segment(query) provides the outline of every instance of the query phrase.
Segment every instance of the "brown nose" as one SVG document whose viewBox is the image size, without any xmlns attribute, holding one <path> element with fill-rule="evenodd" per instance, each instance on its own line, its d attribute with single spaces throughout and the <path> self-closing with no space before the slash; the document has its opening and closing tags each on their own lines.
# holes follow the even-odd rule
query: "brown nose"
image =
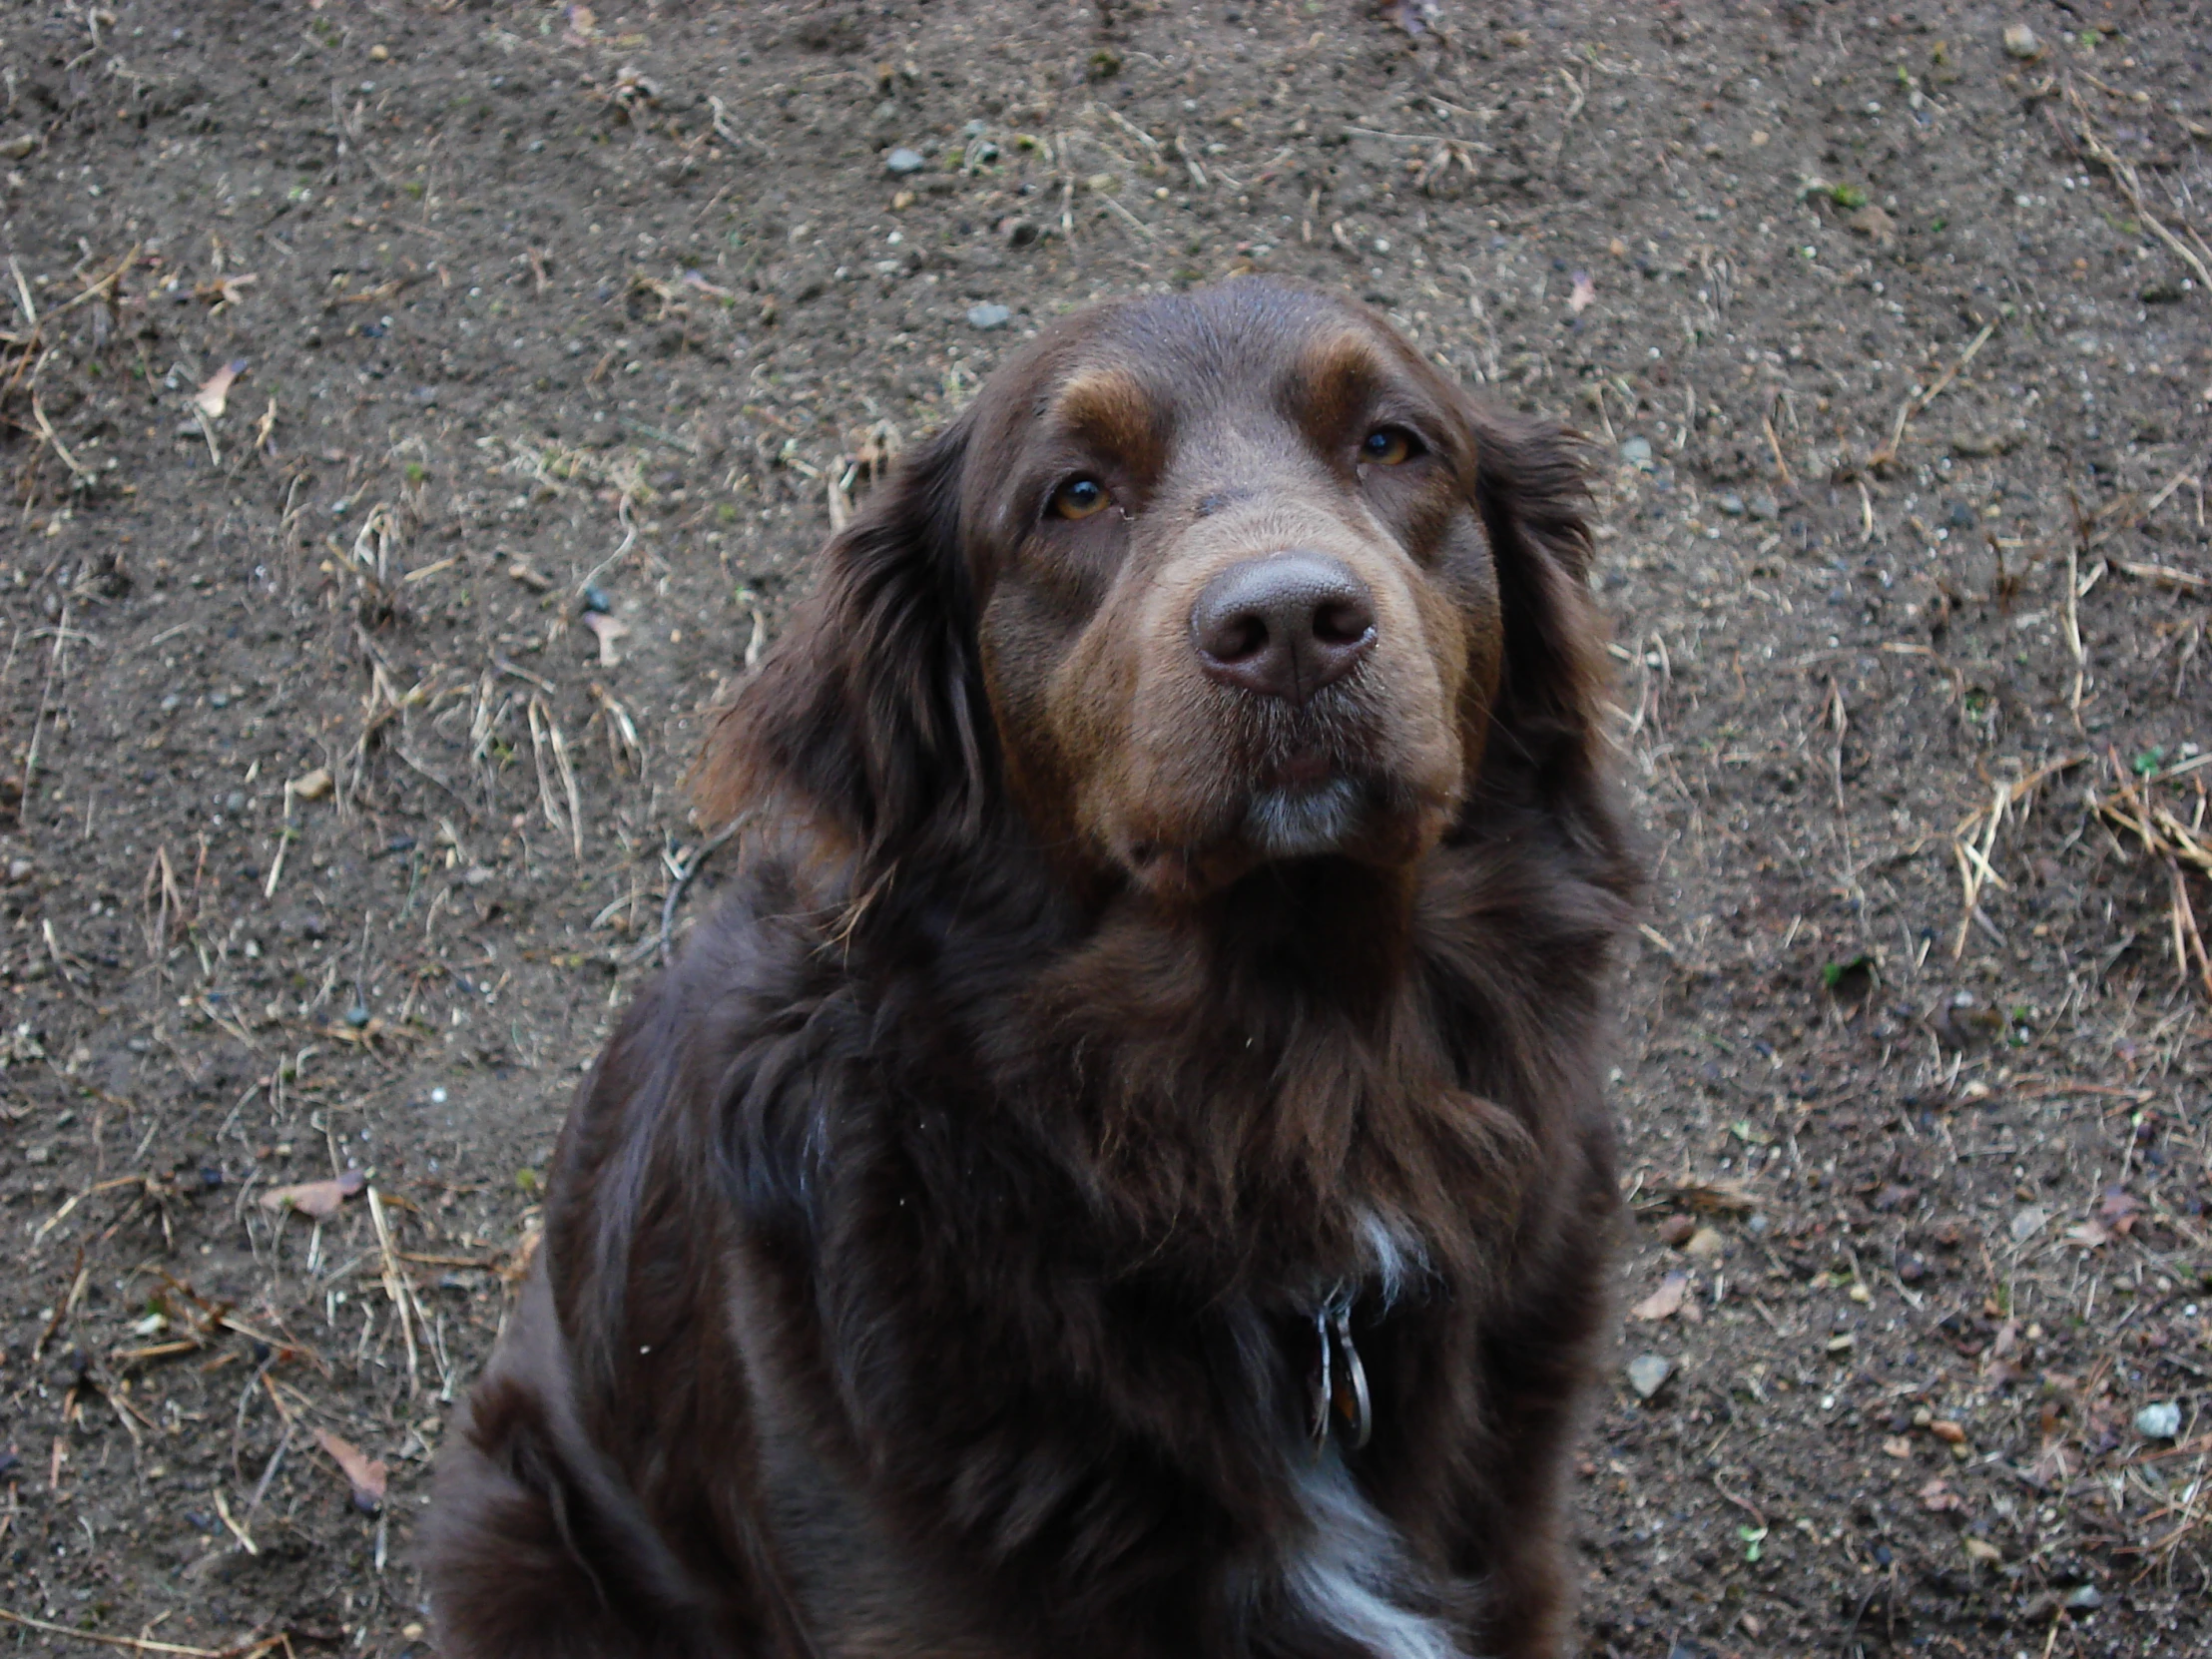
<svg viewBox="0 0 2212 1659">
<path fill-rule="evenodd" d="M 1300 705 L 1351 671 L 1376 643 L 1376 620 L 1371 589 L 1340 561 L 1316 552 L 1288 551 L 1242 562 L 1218 574 L 1202 591 L 1191 612 L 1193 643 L 1203 671 L 1219 682 Z"/>
</svg>

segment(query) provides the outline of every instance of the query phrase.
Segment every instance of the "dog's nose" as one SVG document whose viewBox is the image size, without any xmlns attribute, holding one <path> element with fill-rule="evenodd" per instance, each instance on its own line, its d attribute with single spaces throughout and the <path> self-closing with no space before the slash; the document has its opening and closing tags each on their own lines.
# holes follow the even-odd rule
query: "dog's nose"
<svg viewBox="0 0 2212 1659">
<path fill-rule="evenodd" d="M 1339 560 L 1313 551 L 1287 551 L 1242 562 L 1218 574 L 1202 591 L 1191 612 L 1192 641 L 1204 672 L 1219 682 L 1300 705 L 1351 671 L 1376 643 L 1374 599 L 1369 587 Z"/>
</svg>

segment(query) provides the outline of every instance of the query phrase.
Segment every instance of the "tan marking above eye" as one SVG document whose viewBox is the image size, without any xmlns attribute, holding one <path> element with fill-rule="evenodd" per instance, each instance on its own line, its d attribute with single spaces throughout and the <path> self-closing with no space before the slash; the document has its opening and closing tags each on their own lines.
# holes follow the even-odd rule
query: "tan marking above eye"
<svg viewBox="0 0 2212 1659">
<path fill-rule="evenodd" d="M 1360 457 L 1363 462 L 1386 466 L 1401 465 L 1419 451 L 1417 443 L 1410 433 L 1399 427 L 1382 426 L 1368 433 L 1361 446 Z"/>
<path fill-rule="evenodd" d="M 1082 520 L 1094 515 L 1110 503 L 1111 495 L 1097 479 L 1086 476 L 1069 479 L 1056 489 L 1051 500 L 1052 509 L 1063 519 Z"/>
</svg>

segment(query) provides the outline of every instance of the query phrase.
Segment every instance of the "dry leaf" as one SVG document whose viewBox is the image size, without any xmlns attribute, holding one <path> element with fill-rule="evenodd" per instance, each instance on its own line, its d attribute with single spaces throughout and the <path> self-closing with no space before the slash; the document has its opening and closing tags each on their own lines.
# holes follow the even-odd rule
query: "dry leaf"
<svg viewBox="0 0 2212 1659">
<path fill-rule="evenodd" d="M 2095 1219 L 2112 1235 L 2124 1236 L 2130 1233 L 2143 1206 L 2142 1202 L 2120 1185 L 2108 1185 L 2097 1207 Z"/>
<path fill-rule="evenodd" d="M 1962 1511 L 1965 1507 L 1964 1499 L 1951 1489 L 1944 1478 L 1937 1476 L 1930 1480 L 1919 1489 L 1918 1495 L 1923 1507 L 1932 1512 Z"/>
<path fill-rule="evenodd" d="M 316 1427 L 313 1432 L 323 1449 L 338 1465 L 350 1485 L 352 1501 L 361 1512 L 374 1514 L 380 1506 L 386 1493 L 387 1469 L 383 1461 L 370 1458 L 346 1440 L 326 1429 Z"/>
<path fill-rule="evenodd" d="M 2080 1471 L 2081 1455 L 2058 1440 L 2046 1439 L 2027 1470 L 2028 1481 L 2040 1489 L 2071 1479 Z"/>
<path fill-rule="evenodd" d="M 1673 1316 L 1682 1308 L 1689 1289 L 1689 1278 L 1685 1274 L 1673 1273 L 1667 1275 L 1656 1290 L 1631 1310 L 1631 1317 L 1636 1320 L 1650 1322 L 1663 1321 Z"/>
<path fill-rule="evenodd" d="M 349 1170 L 339 1177 L 290 1185 L 274 1189 L 262 1195 L 260 1202 L 264 1208 L 274 1212 L 294 1211 L 317 1220 L 326 1219 L 339 1211 L 345 1199 L 359 1194 L 365 1187 L 365 1177 L 359 1170 Z"/>
<path fill-rule="evenodd" d="M 1571 313 L 1579 314 L 1595 301 L 1596 296 L 1593 278 L 1587 271 L 1576 271 L 1572 276 L 1572 286 L 1567 305 Z"/>
<path fill-rule="evenodd" d="M 1969 1535 L 1961 1541 L 1965 1552 L 1974 1561 L 1987 1564 L 1997 1564 L 2003 1560 L 2002 1549 L 1984 1539 Z"/>
<path fill-rule="evenodd" d="M 332 777 L 327 768 L 317 768 L 291 781 L 288 787 L 290 795 L 296 800 L 312 802 L 321 799 L 330 793 L 333 783 Z"/>
<path fill-rule="evenodd" d="M 193 398 L 194 405 L 207 417 L 211 419 L 222 417 L 226 409 L 228 393 L 233 384 L 248 365 L 247 359 L 239 358 L 228 362 L 199 387 Z"/>
<path fill-rule="evenodd" d="M 606 667 L 616 666 L 621 660 L 614 648 L 615 642 L 630 632 L 629 627 L 614 616 L 599 612 L 587 612 L 582 619 L 583 625 L 597 640 L 599 665 Z"/>
</svg>

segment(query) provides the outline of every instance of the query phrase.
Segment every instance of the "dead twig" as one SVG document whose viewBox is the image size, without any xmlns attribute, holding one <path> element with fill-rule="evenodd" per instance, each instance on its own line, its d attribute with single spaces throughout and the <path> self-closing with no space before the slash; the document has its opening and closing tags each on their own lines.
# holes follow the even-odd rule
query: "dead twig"
<svg viewBox="0 0 2212 1659">
<path fill-rule="evenodd" d="M 1910 421 L 1934 402 L 1960 372 L 1970 363 L 1994 332 L 1998 322 L 1993 317 L 1980 330 L 1959 358 L 1926 390 L 1908 398 L 1901 407 L 1890 438 L 1884 446 L 1868 457 L 1866 465 L 1869 469 L 1883 467 L 1895 462 Z"/>
<path fill-rule="evenodd" d="M 215 1649 L 165 1642 L 142 1637 L 125 1637 L 83 1630 L 45 1621 L 0 1607 L 0 1621 L 80 1641 L 138 1653 L 184 1656 L 188 1659 L 255 1659 L 286 1645 L 286 1638 L 281 1633 L 221 1649 Z"/>
<path fill-rule="evenodd" d="M 692 853 L 672 876 L 670 888 L 665 898 L 657 943 L 661 962 L 666 967 L 672 960 L 672 933 L 676 911 L 687 888 L 709 856 L 739 832 L 754 816 L 749 812 L 741 815 L 713 834 Z M 641 956 L 646 952 L 642 949 L 636 955 Z"/>
<path fill-rule="evenodd" d="M 1962 891 L 1962 911 L 1950 958 L 1956 962 L 1962 955 L 1971 927 L 1977 923 L 1993 933 L 1994 927 L 1979 910 L 1979 900 L 1986 887 L 2009 891 L 2009 883 L 1996 871 L 1992 859 L 1997 838 L 2007 815 L 2039 785 L 2052 776 L 2084 763 L 2089 756 L 2075 755 L 2050 762 L 2014 782 L 1994 784 L 1989 805 L 1962 818 L 1952 831 L 1953 855 L 1959 867 Z"/>
<path fill-rule="evenodd" d="M 2148 209 L 2142 194 L 2140 180 L 2135 168 L 2112 151 L 2097 131 L 2086 105 L 2070 83 L 2064 96 L 2076 115 L 2075 134 L 2089 160 L 2106 171 L 2140 222 L 2164 243 L 2194 274 L 2201 287 L 2212 291 L 2212 269 Z"/>
<path fill-rule="evenodd" d="M 396 1311 L 406 1353 L 409 1395 L 419 1392 L 419 1355 L 413 1328 L 415 1316 L 393 1245 L 382 1196 L 373 1185 L 367 1191 L 368 1207 L 381 1256 L 383 1286 Z"/>
<path fill-rule="evenodd" d="M 2106 752 L 2116 783 L 2113 789 L 2095 798 L 2096 812 L 2110 824 L 2134 836 L 2147 854 L 2165 863 L 2169 887 L 2169 930 L 2176 967 L 2185 983 L 2194 977 L 2212 1002 L 2212 960 L 2189 892 L 2188 869 L 2212 877 L 2212 835 L 2197 825 L 2188 824 L 2152 796 L 2157 779 L 2145 775 L 2138 784 L 2112 749 Z"/>
</svg>

